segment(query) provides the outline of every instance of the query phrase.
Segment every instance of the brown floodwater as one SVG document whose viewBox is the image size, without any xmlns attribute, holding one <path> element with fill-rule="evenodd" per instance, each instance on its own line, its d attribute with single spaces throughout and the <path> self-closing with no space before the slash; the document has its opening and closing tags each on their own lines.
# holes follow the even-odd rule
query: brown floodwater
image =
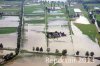
<svg viewBox="0 0 100 66">
<path fill-rule="evenodd" d="M 48 26 L 48 31 L 59 31 L 63 32 L 68 35 L 66 37 L 58 38 L 58 40 L 56 39 L 49 39 L 49 46 L 51 49 L 51 51 L 49 51 L 54 53 L 56 49 L 60 49 L 59 50 L 61 53 L 63 49 L 67 49 L 68 50 L 68 54 L 70 55 L 74 54 L 78 49 L 80 51 L 80 55 L 84 56 L 85 52 L 87 51 L 92 52 L 90 51 L 94 51 L 95 55 L 96 56 L 100 56 L 100 52 L 97 50 L 100 50 L 100 48 L 97 43 L 93 42 L 89 37 L 83 34 L 82 33 L 73 23 L 72 26 L 72 30 L 73 28 L 74 35 L 72 35 L 73 43 L 71 41 L 71 35 L 69 35 L 69 30 L 68 26 L 60 26 L 63 25 L 67 24 L 67 21 L 61 20 L 62 21 L 58 21 L 54 20 L 56 21 L 51 21 L 48 23 L 49 27 Z M 21 49 L 26 49 L 24 50 L 32 51 L 32 48 L 35 47 L 43 47 L 44 52 L 46 52 L 47 47 L 46 42 L 45 33 L 44 35 L 45 26 L 44 24 L 40 24 L 32 25 L 34 24 L 29 24 L 25 26 L 25 37 L 26 41 L 25 41 L 24 45 L 21 46 Z M 57 58 L 59 57 L 51 56 L 42 55 L 26 54 L 22 54 L 24 53 L 20 54 L 18 58 L 15 60 L 11 61 L 11 62 L 6 64 L 5 66 L 49 66 L 50 64 L 46 62 L 46 59 L 47 57 L 52 58 Z M 10 47 L 15 48 L 16 46 L 16 37 L 17 37 L 16 33 L 11 33 L 13 34 L 0 35 L 0 40 L 4 45 L 6 47 Z M 70 63 L 72 64 L 68 63 L 67 64 L 65 63 L 60 63 L 56 65 L 58 66 L 67 66 L 65 65 L 72 66 L 78 65 L 81 66 L 95 66 L 100 63 L 100 61 L 96 60 L 93 60 L 96 62 L 92 63 Z M 9 53 L 11 52 L 5 51 L 3 51 L 4 54 Z M 69 58 L 75 58 L 73 57 L 66 57 Z"/>
</svg>

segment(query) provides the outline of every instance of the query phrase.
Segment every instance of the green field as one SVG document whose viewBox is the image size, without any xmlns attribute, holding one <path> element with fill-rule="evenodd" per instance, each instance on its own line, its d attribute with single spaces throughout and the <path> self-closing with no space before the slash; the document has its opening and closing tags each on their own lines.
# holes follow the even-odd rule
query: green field
<svg viewBox="0 0 100 66">
<path fill-rule="evenodd" d="M 99 22 L 100 20 L 100 14 L 96 14 L 96 18 Z"/>
<path fill-rule="evenodd" d="M 33 19 L 31 20 L 25 21 L 25 23 L 32 24 L 44 24 L 45 22 L 45 20 L 44 19 L 40 20 L 42 19 L 36 19 L 38 18 L 34 19 L 34 17 L 44 17 L 44 15 L 42 15 L 41 14 L 45 14 L 44 13 L 42 5 L 33 5 L 31 6 L 24 6 L 24 14 L 35 14 L 33 15 L 38 14 L 39 14 L 41 15 L 38 16 L 27 16 L 29 17 L 33 17 Z M 37 13 L 32 13 L 32 12 L 36 12 Z M 41 12 L 38 12 L 39 11 Z"/>
<path fill-rule="evenodd" d="M 12 9 L 9 8 L 5 9 L 0 9 L 1 12 L 7 12 L 8 13 L 13 12 L 18 13 L 19 11 L 19 9 Z"/>
<path fill-rule="evenodd" d="M 25 21 L 25 23 L 32 24 L 44 24 L 45 22 L 45 20 L 28 20 L 30 21 Z"/>
<path fill-rule="evenodd" d="M 43 7 L 40 5 L 34 5 L 30 6 L 24 6 L 24 13 L 27 14 L 32 14 L 33 11 L 42 10 L 43 10 Z"/>
<path fill-rule="evenodd" d="M 89 25 L 79 24 L 75 23 L 75 24 L 83 33 L 84 34 L 88 36 L 89 36 L 90 39 L 94 41 L 95 41 L 95 38 L 97 38 L 100 43 L 100 34 L 98 34 L 98 32 L 95 26 L 96 25 L 88 24 Z"/>
<path fill-rule="evenodd" d="M 6 34 L 13 33 L 17 31 L 17 28 L 15 27 L 0 27 L 0 34 Z"/>
<path fill-rule="evenodd" d="M 86 4 L 87 6 L 92 7 L 100 7 L 100 4 Z"/>
</svg>

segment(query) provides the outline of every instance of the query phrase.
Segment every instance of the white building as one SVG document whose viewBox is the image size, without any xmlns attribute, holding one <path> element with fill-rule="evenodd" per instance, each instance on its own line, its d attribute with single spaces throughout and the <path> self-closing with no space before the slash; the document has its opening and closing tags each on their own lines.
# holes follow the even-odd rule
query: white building
<svg viewBox="0 0 100 66">
<path fill-rule="evenodd" d="M 74 8 L 75 15 L 77 16 L 80 15 L 78 16 L 82 15 L 82 11 L 78 8 Z"/>
</svg>

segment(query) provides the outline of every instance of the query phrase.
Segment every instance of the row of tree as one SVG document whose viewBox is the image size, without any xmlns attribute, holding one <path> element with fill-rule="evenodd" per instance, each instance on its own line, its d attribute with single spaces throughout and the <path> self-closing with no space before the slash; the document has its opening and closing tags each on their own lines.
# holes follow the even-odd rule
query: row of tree
<svg viewBox="0 0 100 66">
<path fill-rule="evenodd" d="M 33 47 L 33 51 L 38 51 L 43 52 L 43 48 L 41 47 L 42 48 L 36 47 L 37 48 Z"/>
<path fill-rule="evenodd" d="M 89 0 L 87 1 L 83 0 L 83 3 L 88 4 L 96 4 L 100 3 L 100 0 Z"/>
<path fill-rule="evenodd" d="M 87 57 L 91 56 L 92 58 L 94 56 L 94 52 L 90 52 L 90 53 L 87 51 L 86 50 L 85 56 Z M 43 48 L 41 46 L 40 48 L 38 47 L 34 48 L 36 47 L 33 47 L 33 51 L 38 51 L 43 52 Z M 65 49 L 63 50 L 62 51 L 62 55 L 65 56 L 67 55 L 67 50 Z M 74 54 L 77 56 L 81 55 L 80 54 L 80 52 L 78 51 Z M 59 53 L 59 50 L 57 49 L 56 48 L 55 53 Z M 50 53 L 50 49 L 49 47 L 49 51 Z"/>
<path fill-rule="evenodd" d="M 19 18 L 20 16 L 20 20 L 17 32 L 18 32 L 17 35 L 18 35 L 17 40 L 17 47 L 15 51 L 16 55 L 18 55 L 20 48 L 20 46 L 22 38 L 22 34 L 23 22 L 23 15 L 24 11 L 23 13 L 24 1 L 26 0 L 22 0 L 21 8 L 21 12 Z"/>
</svg>

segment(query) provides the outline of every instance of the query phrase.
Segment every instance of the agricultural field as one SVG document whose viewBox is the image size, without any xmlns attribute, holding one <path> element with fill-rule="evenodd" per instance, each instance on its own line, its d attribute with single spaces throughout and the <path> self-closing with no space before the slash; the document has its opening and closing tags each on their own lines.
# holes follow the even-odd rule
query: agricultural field
<svg viewBox="0 0 100 66">
<path fill-rule="evenodd" d="M 2 28 L 1 26 L 0 30 L 0 34 L 7 34 L 12 33 L 18 31 L 16 29 L 18 28 L 12 27 L 6 27 Z"/>
<path fill-rule="evenodd" d="M 100 61 L 97 59 L 95 59 L 100 57 L 100 35 L 99 33 L 96 25 L 91 23 L 91 21 L 88 14 L 89 12 L 85 9 L 83 4 L 78 2 L 72 2 L 69 6 L 69 3 L 57 1 L 43 1 L 38 2 L 39 0 L 24 0 L 22 1 L 4 1 L 0 2 L 0 7 L 1 5 L 0 12 L 1 12 L 0 19 L 0 43 L 1 47 L 0 58 L 0 65 L 5 66 L 33 66 L 31 65 L 38 66 L 74 66 L 75 64 L 80 66 L 96 66 L 100 64 Z M 65 63 L 55 63 L 55 61 L 51 61 L 49 64 L 48 58 L 52 58 L 57 59 L 61 58 L 62 59 L 65 61 L 65 59 L 71 59 L 71 58 L 76 60 L 76 62 L 74 63 L 69 64 Z M 91 11 L 94 6 L 99 6 L 98 4 L 94 5 L 90 4 L 85 4 L 89 7 Z M 83 63 L 80 65 L 80 63 L 76 63 L 83 58 L 85 61 L 85 63 Z M 75 12 L 75 8 L 79 9 L 81 12 L 82 13 L 77 13 Z M 96 19 L 99 20 L 99 15 L 96 14 Z M 10 57 L 5 58 L 3 57 L 7 55 Z M 91 52 L 94 55 L 92 56 L 91 57 Z M 91 1 L 89 0 L 84 0 L 87 1 Z M 1 63 L 5 63 L 3 64 L 1 64 Z M 87 63 L 90 62 L 92 63 Z M 3 48 L 2 46 L 3 44 Z"/>
</svg>

